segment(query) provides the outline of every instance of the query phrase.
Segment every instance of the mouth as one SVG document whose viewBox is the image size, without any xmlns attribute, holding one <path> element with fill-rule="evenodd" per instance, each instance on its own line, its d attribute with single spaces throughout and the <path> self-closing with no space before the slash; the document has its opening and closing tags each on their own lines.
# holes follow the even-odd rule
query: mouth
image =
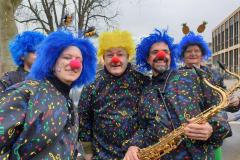
<svg viewBox="0 0 240 160">
<path fill-rule="evenodd" d="M 155 65 L 160 66 L 166 66 L 168 61 L 167 59 L 163 60 L 161 60 L 155 59 L 154 62 Z"/>
<path fill-rule="evenodd" d="M 81 70 L 79 69 L 69 69 L 71 70 L 66 70 L 67 72 L 72 73 L 77 73 Z"/>
<path fill-rule="evenodd" d="M 112 66 L 110 67 L 114 68 L 121 67 L 121 64 L 116 64 L 114 63 L 110 65 Z"/>
</svg>

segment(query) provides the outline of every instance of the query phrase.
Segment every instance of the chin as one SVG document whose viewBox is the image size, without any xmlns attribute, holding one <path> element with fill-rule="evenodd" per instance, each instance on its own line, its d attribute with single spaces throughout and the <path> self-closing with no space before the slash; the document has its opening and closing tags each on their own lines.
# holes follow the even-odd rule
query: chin
<svg viewBox="0 0 240 160">
<path fill-rule="evenodd" d="M 111 74 L 115 76 L 119 76 L 123 74 L 123 72 L 111 72 Z"/>
</svg>

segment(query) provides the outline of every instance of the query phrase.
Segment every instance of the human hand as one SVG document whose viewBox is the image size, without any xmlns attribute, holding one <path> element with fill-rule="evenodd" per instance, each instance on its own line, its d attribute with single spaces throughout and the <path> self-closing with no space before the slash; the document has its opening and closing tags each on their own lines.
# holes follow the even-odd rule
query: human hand
<svg viewBox="0 0 240 160">
<path fill-rule="evenodd" d="M 228 100 L 229 100 L 229 106 L 234 106 L 235 107 L 239 105 L 239 97 L 236 95 L 231 95 Z"/>
<path fill-rule="evenodd" d="M 129 150 L 127 151 L 123 160 L 139 160 L 138 155 L 137 155 L 140 148 L 136 146 L 131 146 L 127 149 Z"/>
<path fill-rule="evenodd" d="M 194 120 L 195 119 L 191 119 L 187 121 L 190 123 L 186 124 L 186 125 L 184 129 L 184 132 L 187 137 L 194 140 L 200 140 L 205 141 L 212 135 L 213 129 L 211 125 L 207 122 L 206 122 L 199 124 L 193 122 Z"/>
<path fill-rule="evenodd" d="M 93 154 L 85 154 L 84 157 L 85 160 L 92 160 L 93 156 Z"/>
</svg>

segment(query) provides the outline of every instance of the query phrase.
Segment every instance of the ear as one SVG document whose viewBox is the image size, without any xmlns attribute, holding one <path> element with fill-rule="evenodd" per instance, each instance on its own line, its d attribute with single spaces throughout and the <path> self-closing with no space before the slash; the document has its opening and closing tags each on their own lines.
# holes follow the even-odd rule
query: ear
<svg viewBox="0 0 240 160">
<path fill-rule="evenodd" d="M 21 56 L 20 58 L 23 62 L 25 60 L 24 56 Z"/>
<path fill-rule="evenodd" d="M 99 61 L 101 65 L 104 65 L 104 53 L 103 55 L 99 57 Z"/>
<path fill-rule="evenodd" d="M 152 57 L 150 56 L 148 56 L 147 58 L 147 62 L 149 65 L 152 60 Z"/>
</svg>

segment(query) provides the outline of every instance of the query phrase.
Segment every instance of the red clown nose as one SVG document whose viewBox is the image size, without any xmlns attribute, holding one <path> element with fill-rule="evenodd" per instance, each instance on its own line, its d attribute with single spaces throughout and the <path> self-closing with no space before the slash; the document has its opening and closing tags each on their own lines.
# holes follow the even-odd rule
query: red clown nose
<svg viewBox="0 0 240 160">
<path fill-rule="evenodd" d="M 72 70 L 77 69 L 79 69 L 81 66 L 81 64 L 79 60 L 75 59 L 74 59 L 70 61 L 70 64 L 69 64 Z"/>
<path fill-rule="evenodd" d="M 121 60 L 117 57 L 112 57 L 111 62 L 114 63 L 119 63 L 120 61 Z"/>
<path fill-rule="evenodd" d="M 158 51 L 156 57 L 156 58 L 160 60 L 164 60 L 166 56 L 166 55 L 165 51 Z"/>
</svg>

